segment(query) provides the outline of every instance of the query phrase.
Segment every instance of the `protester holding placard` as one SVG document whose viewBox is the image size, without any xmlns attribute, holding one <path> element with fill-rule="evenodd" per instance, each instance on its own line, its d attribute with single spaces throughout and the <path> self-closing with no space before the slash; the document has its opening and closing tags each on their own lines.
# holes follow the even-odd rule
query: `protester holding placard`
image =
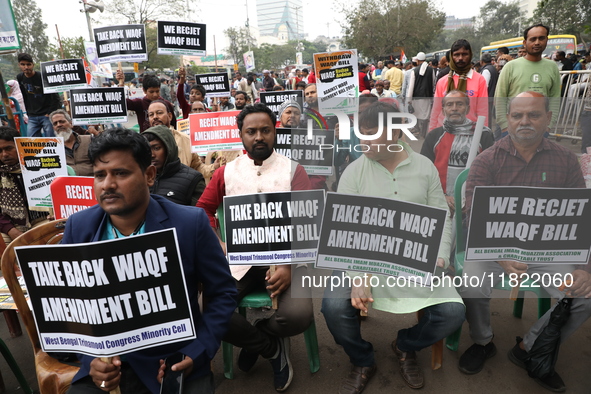
<svg viewBox="0 0 591 394">
<path fill-rule="evenodd" d="M 72 121 L 70 115 L 64 110 L 59 109 L 51 113 L 49 116 L 56 136 L 64 138 L 64 145 L 66 153 L 66 159 L 67 165 L 71 167 L 78 176 L 92 176 L 92 164 L 89 159 L 88 154 L 88 149 L 91 139 L 91 135 L 80 135 L 73 131 Z"/>
<path fill-rule="evenodd" d="M 262 321 L 253 326 L 241 315 L 235 312 L 229 331 L 224 340 L 242 348 L 238 362 L 239 369 L 247 372 L 253 367 L 259 355 L 270 360 L 274 373 L 274 384 L 277 391 L 285 391 L 291 383 L 293 372 L 289 358 L 289 337 L 303 332 L 310 324 L 313 318 L 312 302 L 310 296 L 292 297 L 292 291 L 301 290 L 301 278 L 307 271 L 305 266 L 294 268 L 290 265 L 279 265 L 272 277 L 266 267 L 253 267 L 246 265 L 232 265 L 231 269 L 239 291 L 239 300 L 256 286 L 265 286 L 273 298 L 277 298 L 278 308 L 270 318 Z M 206 211 L 212 227 L 216 228 L 215 212 L 222 203 L 224 196 L 300 190 L 307 190 L 311 187 L 307 175 L 302 166 L 275 152 L 274 147 L 276 136 L 276 118 L 273 112 L 263 104 L 258 103 L 252 106 L 248 106 L 236 117 L 243 145 L 248 154 L 240 157 L 216 171 L 197 205 Z"/>
<path fill-rule="evenodd" d="M 145 75 L 143 79 L 142 86 L 145 96 L 142 98 L 126 99 L 127 109 L 131 111 L 135 111 L 137 116 L 140 133 L 147 129 L 150 125 L 148 114 L 148 109 L 152 101 L 157 100 L 163 100 L 171 109 L 175 107 L 168 101 L 163 99 L 160 95 L 160 79 L 154 75 Z M 116 77 L 119 82 L 119 86 L 124 86 L 124 75 L 122 70 L 117 70 Z M 172 126 L 176 128 L 176 118 L 172 117 L 171 122 Z"/>
<path fill-rule="evenodd" d="M 205 187 L 205 182 L 202 174 L 187 166 L 181 163 L 178 157 L 178 148 L 174 139 L 169 129 L 162 125 L 149 128 L 142 134 L 149 142 L 152 152 L 152 164 L 156 167 L 157 171 L 156 178 L 153 186 L 150 187 L 150 193 L 160 195 L 178 204 L 195 206 Z"/>
<path fill-rule="evenodd" d="M 146 392 L 157 393 L 161 390 L 159 382 L 163 374 L 162 360 L 178 352 L 186 357 L 172 367 L 179 371 L 187 371 L 184 383 L 184 393 L 202 392 L 213 393 L 214 389 L 210 361 L 215 356 L 236 304 L 234 299 L 236 292 L 226 261 L 203 212 L 192 207 L 184 207 L 170 202 L 159 196 L 150 197 L 149 187 L 153 184 L 157 171 L 151 164 L 151 149 L 145 138 L 130 130 L 115 128 L 106 131 L 93 140 L 88 153 L 94 166 L 95 181 L 94 189 L 99 205 L 74 214 L 68 219 L 62 242 L 66 244 L 88 242 L 119 238 L 152 232 L 168 228 L 175 228 L 197 337 L 192 340 L 165 344 L 149 349 L 126 353 L 124 358 L 114 357 L 112 365 L 90 356 L 80 355 L 81 367 L 69 389 L 69 394 L 110 391 L 124 383 L 123 392 Z M 198 283 L 203 284 L 203 296 L 208 300 L 201 314 L 198 302 Z"/>
<path fill-rule="evenodd" d="M 190 85 L 189 102 L 187 102 L 187 98 L 185 96 L 185 89 L 186 71 L 184 67 L 180 67 L 178 75 L 179 75 L 179 82 L 177 90 L 177 98 L 179 106 L 182 111 L 183 115 L 183 119 L 187 119 L 191 111 L 191 107 L 193 103 L 198 102 L 202 102 L 206 112 L 209 112 L 205 104 L 205 100 L 206 92 L 204 88 L 197 84 Z"/>
<path fill-rule="evenodd" d="M 524 92 L 509 101 L 506 117 L 509 134 L 485 151 L 478 155 L 472 164 L 466 185 L 466 213 L 470 213 L 475 186 L 529 186 L 555 188 L 585 188 L 585 183 L 576 157 L 571 151 L 543 137 L 552 119 L 549 99 L 540 93 Z M 494 336 L 491 324 L 490 300 L 492 288 L 506 275 L 536 274 L 557 279 L 550 287 L 547 281 L 540 280 L 539 286 L 544 288 L 552 298 L 562 299 L 566 293 L 557 289 L 567 274 L 572 274 L 573 282 L 567 289 L 566 295 L 578 297 L 572 300 L 570 316 L 561 329 L 561 341 L 565 340 L 591 316 L 591 299 L 585 297 L 591 296 L 591 277 L 588 266 L 581 266 L 565 263 L 557 265 L 535 264 L 531 265 L 498 259 L 500 261 L 487 261 L 467 262 L 464 267 L 464 275 L 492 278 L 481 282 L 479 286 L 463 286 L 460 291 L 466 305 L 466 317 L 470 327 L 470 336 L 474 344 L 465 351 L 459 362 L 459 370 L 470 375 L 481 371 L 487 358 L 496 355 L 496 346 L 492 341 Z M 523 338 L 517 337 L 517 343 L 509 353 L 510 360 L 522 368 L 529 351 L 542 331 L 548 324 L 552 310 L 550 310 L 537 321 Z M 535 381 L 547 389 L 558 392 L 565 390 L 565 385 L 559 374 L 555 373 Z"/>
<path fill-rule="evenodd" d="M 437 286 L 432 289 L 411 284 L 403 287 L 389 285 L 386 275 L 375 275 L 378 280 L 369 293 L 365 286 L 350 286 L 345 283 L 339 287 L 326 290 L 322 308 L 328 327 L 338 344 L 342 345 L 353 366 L 350 375 L 341 385 L 340 393 L 361 393 L 377 369 L 372 344 L 362 339 L 358 319 L 358 310 L 367 311 L 368 302 L 373 302 L 373 308 L 393 313 L 424 312 L 418 323 L 412 327 L 399 330 L 397 337 L 392 343 L 392 348 L 399 362 L 401 374 L 408 386 L 415 389 L 423 387 L 424 382 L 417 360 L 416 352 L 433 344 L 455 331 L 464 322 L 464 307 L 461 299 L 453 286 Z M 403 131 L 394 129 L 390 140 L 385 131 L 376 139 L 372 139 L 378 131 L 380 116 L 385 125 L 387 113 L 398 112 L 397 108 L 387 103 L 377 102 L 368 107 L 360 116 L 359 131 L 369 139 L 360 141 L 369 147 L 363 156 L 349 165 L 341 177 L 338 189 L 338 193 L 366 195 L 406 201 L 447 210 L 437 170 L 428 159 L 414 152 L 409 145 L 399 139 Z M 438 251 L 437 266 L 444 267 L 448 266 L 451 244 L 451 224 L 448 217 Z M 363 274 L 350 272 L 349 277 L 357 277 Z M 385 145 L 398 148 L 384 149 Z M 340 272 L 335 271 L 335 275 L 339 276 Z"/>
<path fill-rule="evenodd" d="M 44 94 L 41 74 L 34 70 L 34 64 L 32 56 L 27 53 L 22 53 L 18 55 L 18 64 L 22 72 L 17 75 L 17 79 L 21 89 L 29 118 L 27 132 L 27 136 L 42 136 L 50 137 L 54 136 L 53 129 L 48 117 L 51 112 L 61 107 L 61 101 L 57 93 L 48 94 Z"/>
<path fill-rule="evenodd" d="M 5 242 L 7 244 L 34 226 L 43 223 L 47 218 L 48 212 L 36 211 L 30 210 L 25 192 L 25 188 L 14 138 L 21 136 L 17 130 L 10 127 L 0 126 L 0 231 Z"/>
</svg>

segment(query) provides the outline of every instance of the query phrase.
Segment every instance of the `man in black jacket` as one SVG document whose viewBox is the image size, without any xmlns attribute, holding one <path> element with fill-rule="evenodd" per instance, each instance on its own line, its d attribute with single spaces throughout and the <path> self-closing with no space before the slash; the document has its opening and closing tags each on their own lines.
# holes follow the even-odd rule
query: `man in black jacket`
<svg viewBox="0 0 591 394">
<path fill-rule="evenodd" d="M 149 142 L 152 152 L 152 164 L 157 168 L 157 173 L 154 185 L 150 187 L 150 193 L 162 196 L 173 202 L 183 205 L 189 205 L 194 206 L 205 189 L 205 181 L 202 174 L 191 168 L 181 163 L 178 154 L 178 148 L 173 136 L 168 128 L 162 125 L 158 125 L 150 128 L 142 133 Z"/>
</svg>

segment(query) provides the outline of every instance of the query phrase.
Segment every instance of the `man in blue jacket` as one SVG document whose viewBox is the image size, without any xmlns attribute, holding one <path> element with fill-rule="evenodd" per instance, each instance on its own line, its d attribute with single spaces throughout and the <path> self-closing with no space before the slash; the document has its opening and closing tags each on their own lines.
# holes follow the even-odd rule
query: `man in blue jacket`
<svg viewBox="0 0 591 394">
<path fill-rule="evenodd" d="M 108 364 L 92 356 L 80 355 L 81 369 L 75 377 L 69 393 L 107 392 L 120 386 L 122 393 L 158 393 L 160 389 L 158 381 L 162 360 L 178 352 L 185 355 L 184 360 L 172 366 L 172 370 L 185 371 L 184 393 L 214 393 L 210 362 L 218 349 L 235 307 L 236 288 L 227 263 L 205 213 L 200 209 L 175 204 L 159 196 L 150 196 L 149 188 L 154 182 L 156 170 L 151 164 L 151 152 L 149 144 L 143 136 L 127 129 L 117 128 L 106 131 L 93 140 L 89 148 L 89 155 L 94 171 L 94 188 L 98 205 L 73 215 L 68 220 L 64 234 L 63 243 L 93 242 L 130 236 L 171 228 L 176 229 L 185 279 L 196 330 L 196 339 L 131 352 L 113 359 L 113 364 Z M 203 295 L 208 301 L 203 312 L 199 312 L 197 283 L 203 284 Z"/>
</svg>

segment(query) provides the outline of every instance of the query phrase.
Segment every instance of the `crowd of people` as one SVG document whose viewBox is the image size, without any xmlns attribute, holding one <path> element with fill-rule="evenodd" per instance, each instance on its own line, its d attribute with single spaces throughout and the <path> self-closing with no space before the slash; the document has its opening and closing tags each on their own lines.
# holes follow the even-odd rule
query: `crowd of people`
<svg viewBox="0 0 591 394">
<path fill-rule="evenodd" d="M 98 205 L 73 215 L 66 224 L 64 243 L 88 242 L 145 233 L 165 228 L 176 228 L 198 338 L 116 357 L 111 365 L 90 356 L 80 356 L 81 368 L 68 392 L 79 393 L 109 391 L 120 385 L 123 392 L 156 393 L 165 371 L 162 360 L 179 351 L 186 357 L 171 368 L 186 371 L 185 393 L 212 393 L 214 389 L 210 364 L 222 340 L 241 348 L 237 367 L 248 373 L 260 357 L 268 360 L 273 370 L 273 387 L 279 392 L 287 391 L 293 378 L 289 337 L 304 332 L 314 319 L 311 294 L 301 279 L 310 269 L 303 265 L 279 265 L 273 273 L 265 266 L 228 265 L 224 256 L 225 244 L 219 232 L 216 211 L 226 196 L 318 189 L 405 201 L 448 210 L 436 265 L 454 275 L 451 218 L 454 214 L 470 217 L 473 189 L 478 186 L 526 186 L 560 188 L 582 188 L 586 186 L 576 155 L 545 137 L 556 118 L 562 90 L 558 65 L 543 56 L 550 29 L 540 24 L 525 29 L 523 45 L 516 60 L 500 49 L 495 57 L 485 53 L 477 64 L 470 43 L 462 38 L 454 42 L 445 58 L 430 62 L 422 51 L 405 64 L 397 60 L 359 65 L 359 109 L 357 131 L 349 140 L 339 138 L 342 126 L 334 116 L 324 116 L 319 108 L 316 76 L 313 69 L 294 70 L 282 79 L 273 71 L 263 70 L 262 75 L 234 73 L 230 96 L 210 101 L 204 88 L 181 67 L 177 87 L 149 74 L 142 79 L 143 98 L 127 99 L 127 108 L 136 112 L 140 134 L 120 127 L 95 133 L 76 127 L 56 95 L 43 94 L 39 75 L 29 54 L 18 55 L 22 73 L 17 76 L 28 114 L 29 136 L 58 136 L 64 139 L 68 165 L 79 175 L 93 176 Z M 325 291 L 321 309 L 330 332 L 352 362 L 352 370 L 339 386 L 339 393 L 361 393 L 377 371 L 373 345 L 361 336 L 359 312 L 371 307 L 392 313 L 423 312 L 416 325 L 395 332 L 391 347 L 399 364 L 400 375 L 411 389 L 425 386 L 416 353 L 453 333 L 467 320 L 472 343 L 459 359 L 459 369 L 466 374 L 477 374 L 496 352 L 490 314 L 491 291 L 504 273 L 533 273 L 572 274 L 573 282 L 565 292 L 552 285 L 544 288 L 553 298 L 573 297 L 570 318 L 560 330 L 564 341 L 591 316 L 591 264 L 528 265 L 511 261 L 485 261 L 465 264 L 464 274 L 495 279 L 480 286 L 388 287 L 385 276 L 377 275 L 381 284 L 371 289 L 350 284 Z M 7 243 L 46 218 L 47 214 L 28 209 L 14 141 L 21 134 L 10 126 L 0 127 L 0 230 Z M 334 176 L 308 176 L 303 166 L 276 152 L 276 127 L 299 128 L 311 124 L 314 129 L 335 130 Z M 238 110 L 237 124 L 244 151 L 218 151 L 203 158 L 192 152 L 189 137 L 176 129 L 176 121 L 195 113 Z M 264 288 L 279 304 L 269 318 L 251 323 L 235 310 L 238 301 L 256 288 Z M 402 131 L 374 138 L 389 113 L 412 113 L 416 118 L 415 135 L 423 139 L 420 154 L 412 149 Z M 552 308 L 509 350 L 509 360 L 526 369 L 530 353 L 550 319 Z M 478 118 L 484 116 L 484 128 L 466 184 L 466 206 L 454 199 L 453 189 L 457 176 L 465 169 Z M 304 103 L 289 99 L 279 107 L 279 117 L 260 101 L 259 91 L 303 90 Z M 566 386 L 556 371 L 542 376 L 531 375 L 542 387 L 555 392 L 564 391 Z M 202 282 L 207 303 L 200 312 L 196 284 Z M 576 67 L 564 54 L 557 54 L 563 70 Z M 591 89 L 587 91 L 584 119 L 591 117 Z M 399 144 L 401 150 L 378 149 L 388 144 Z M 124 74 L 118 71 L 116 78 L 123 87 Z M 585 133 L 591 132 L 590 123 L 582 126 Z M 354 150 L 357 145 L 369 146 L 368 150 Z M 591 139 L 584 133 L 583 145 Z"/>
</svg>

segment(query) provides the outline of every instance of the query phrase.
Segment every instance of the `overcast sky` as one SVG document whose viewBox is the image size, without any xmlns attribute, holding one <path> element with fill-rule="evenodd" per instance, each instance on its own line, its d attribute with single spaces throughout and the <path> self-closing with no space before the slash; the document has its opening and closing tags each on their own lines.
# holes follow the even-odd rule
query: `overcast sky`
<svg viewBox="0 0 591 394">
<path fill-rule="evenodd" d="M 227 46 L 223 32 L 225 28 L 244 26 L 246 19 L 246 4 L 248 3 L 248 14 L 251 26 L 257 26 L 256 9 L 256 0 L 224 0 L 220 1 L 200 2 L 200 12 L 192 12 L 191 17 L 192 21 L 207 24 L 207 51 L 212 54 L 214 49 L 213 36 L 215 35 L 216 45 L 218 53 Z M 82 35 L 88 40 L 88 30 L 84 13 L 79 12 L 82 7 L 78 0 L 60 0 L 57 8 L 56 1 L 44 0 L 37 0 L 37 5 L 41 8 L 43 15 L 43 21 L 48 25 L 47 33 L 50 38 L 56 37 L 56 23 L 58 27 L 61 37 L 74 37 Z M 308 34 L 308 39 L 312 40 L 319 35 L 339 36 L 341 29 L 339 21 L 343 19 L 338 4 L 348 3 L 355 4 L 358 0 L 341 0 L 337 2 L 330 0 L 303 0 L 304 6 L 304 32 Z M 460 7 L 456 0 L 435 0 L 435 3 L 449 15 L 453 15 L 459 18 L 466 18 L 478 15 L 480 7 L 484 5 L 487 0 L 475 0 L 462 2 Z M 187 14 L 178 18 L 179 22 L 187 20 Z M 96 19 L 101 19 L 98 11 L 92 15 Z M 123 7 L 126 2 L 121 2 Z"/>
</svg>

